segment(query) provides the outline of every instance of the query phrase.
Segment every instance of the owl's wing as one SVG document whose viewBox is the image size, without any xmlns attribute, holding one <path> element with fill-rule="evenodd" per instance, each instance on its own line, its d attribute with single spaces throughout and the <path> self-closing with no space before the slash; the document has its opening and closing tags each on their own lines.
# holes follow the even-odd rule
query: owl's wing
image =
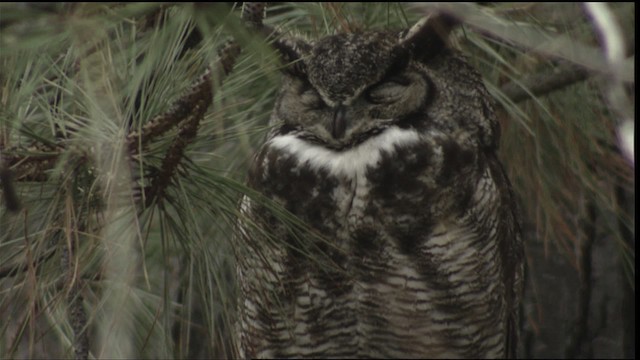
<svg viewBox="0 0 640 360">
<path fill-rule="evenodd" d="M 512 290 L 512 295 L 510 303 L 511 311 L 508 318 L 507 337 L 507 358 L 517 358 L 518 338 L 520 319 L 520 305 L 523 289 L 524 263 L 521 248 L 518 255 L 512 260 L 514 269 L 511 284 L 507 283 L 507 290 Z M 517 241 L 521 247 L 520 234 L 517 234 Z"/>
<path fill-rule="evenodd" d="M 490 172 L 497 188 L 499 199 L 497 209 L 499 218 L 497 233 L 503 266 L 503 278 L 505 285 L 507 306 L 509 310 L 507 317 L 507 335 L 506 358 L 515 358 L 517 354 L 519 323 L 519 306 L 523 289 L 524 258 L 520 224 L 519 212 L 511 184 L 502 165 L 498 160 L 495 154 L 491 153 L 487 157 Z"/>
<path fill-rule="evenodd" d="M 519 339 L 518 335 L 519 331 L 519 306 L 522 292 L 523 262 L 518 263 L 520 264 L 515 264 L 516 266 L 513 281 L 511 288 L 513 292 L 513 296 L 510 302 L 511 311 L 508 315 L 507 330 L 506 358 L 517 358 L 518 341 Z"/>
<path fill-rule="evenodd" d="M 285 261 L 288 254 L 285 246 L 281 246 L 286 236 L 287 227 L 277 220 L 279 215 L 274 215 L 277 211 L 269 207 L 272 203 L 267 199 L 244 195 L 240 205 L 240 215 L 236 224 L 234 247 L 238 285 L 237 317 L 235 327 L 235 358 L 273 357 L 271 352 L 284 342 L 279 333 L 274 332 L 273 328 L 283 326 L 286 320 L 283 305 L 279 302 L 280 298 L 276 293 L 284 280 L 286 266 Z"/>
</svg>

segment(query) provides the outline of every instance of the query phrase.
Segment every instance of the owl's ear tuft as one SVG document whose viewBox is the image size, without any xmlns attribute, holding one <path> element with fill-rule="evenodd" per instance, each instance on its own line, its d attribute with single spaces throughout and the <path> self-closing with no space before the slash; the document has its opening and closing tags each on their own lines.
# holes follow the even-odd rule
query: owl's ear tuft
<svg viewBox="0 0 640 360">
<path fill-rule="evenodd" d="M 292 75 L 300 77 L 306 77 L 306 67 L 303 59 L 311 52 L 311 45 L 305 41 L 299 38 L 287 37 L 289 38 L 281 38 L 274 41 L 272 45 L 278 52 L 285 66 L 282 70 Z"/>
<path fill-rule="evenodd" d="M 414 59 L 421 61 L 426 61 L 435 56 L 447 47 L 449 34 L 459 23 L 456 19 L 449 15 L 442 13 L 438 13 L 424 18 L 419 21 L 413 26 L 401 34 L 399 45 L 410 53 Z"/>
</svg>

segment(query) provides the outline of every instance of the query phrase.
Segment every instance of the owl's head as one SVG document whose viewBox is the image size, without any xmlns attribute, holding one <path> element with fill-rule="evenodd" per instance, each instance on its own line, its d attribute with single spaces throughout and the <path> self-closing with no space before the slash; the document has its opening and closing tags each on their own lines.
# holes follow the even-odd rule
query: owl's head
<svg viewBox="0 0 640 360">
<path fill-rule="evenodd" d="M 485 90 L 477 73 L 458 56 L 447 49 L 446 37 L 456 21 L 443 15 L 422 20 L 409 29 L 401 31 L 350 33 L 329 36 L 310 42 L 297 38 L 282 38 L 273 43 L 287 65 L 284 69 L 284 80 L 275 112 L 278 121 L 283 121 L 287 129 L 294 129 L 307 138 L 330 148 L 339 149 L 351 147 L 394 125 L 422 129 L 433 126 L 455 131 L 467 126 L 472 131 L 480 132 L 481 142 L 494 143 L 496 125 L 493 119 L 470 120 L 492 113 Z M 467 105 L 461 106 L 455 103 L 463 101 Z"/>
</svg>

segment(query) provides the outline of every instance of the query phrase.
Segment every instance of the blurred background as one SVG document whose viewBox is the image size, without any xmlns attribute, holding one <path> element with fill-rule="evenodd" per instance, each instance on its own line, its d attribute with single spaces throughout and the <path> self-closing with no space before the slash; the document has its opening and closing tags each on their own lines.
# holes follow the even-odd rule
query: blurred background
<svg viewBox="0 0 640 360">
<path fill-rule="evenodd" d="M 268 129 L 268 120 L 279 84 L 279 61 L 265 40 L 241 24 L 241 3 L 200 3 L 190 4 L 0 3 L 0 314 L 0 358 L 227 358 L 234 297 L 232 236 L 240 196 L 251 193 L 244 185 L 248 163 Z M 264 23 L 283 31 L 314 39 L 333 33 L 406 28 L 435 9 L 455 14 L 463 23 L 450 40 L 484 76 L 485 84 L 494 97 L 502 131 L 500 157 L 508 172 L 520 205 L 526 250 L 527 276 L 521 314 L 520 356 L 542 358 L 635 358 L 635 228 L 634 127 L 635 103 L 635 3 L 490 3 L 439 5 L 382 3 L 270 3 Z"/>
</svg>

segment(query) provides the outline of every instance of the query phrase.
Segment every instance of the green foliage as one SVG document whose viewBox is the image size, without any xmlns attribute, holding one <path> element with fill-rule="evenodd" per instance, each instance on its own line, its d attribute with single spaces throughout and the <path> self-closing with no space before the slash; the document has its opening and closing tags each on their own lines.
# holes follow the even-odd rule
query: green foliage
<svg viewBox="0 0 640 360">
<path fill-rule="evenodd" d="M 234 307 L 233 232 L 241 195 L 262 201 L 243 185 L 250 158 L 265 134 L 278 83 L 279 60 L 265 42 L 242 26 L 238 10 L 219 4 L 166 5 L 154 4 L 24 4 L 0 4 L 0 157 L 12 168 L 22 209 L 18 214 L 0 208 L 0 354 L 4 357 L 72 357 L 84 335 L 93 357 L 219 357 L 228 354 L 229 315 Z M 618 202 L 615 191 L 634 195 L 633 169 L 618 149 L 616 115 L 601 95 L 601 82 L 589 80 L 515 104 L 500 90 L 504 84 L 558 66 L 555 60 L 464 26 L 453 41 L 484 74 L 488 87 L 499 101 L 503 132 L 501 153 L 522 206 L 529 241 L 544 241 L 576 264 L 581 239 L 576 219 L 584 214 L 584 202 L 595 203 L 613 240 L 618 241 L 633 283 L 636 256 L 624 239 L 624 229 L 634 232 L 633 207 Z M 243 49 L 230 75 L 222 82 L 213 75 L 213 99 L 162 197 L 147 204 L 141 200 L 180 131 L 178 125 L 129 155 L 126 134 L 144 131 L 144 126 L 169 109 L 208 67 L 215 67 L 218 49 L 232 36 Z M 266 24 L 313 38 L 337 32 L 408 27 L 423 15 L 424 8 L 387 3 L 278 3 L 268 8 Z M 547 6 L 513 4 L 493 5 L 493 16 L 526 29 L 564 34 L 583 44 L 596 44 L 590 20 L 569 6 L 555 12 Z M 80 298 L 87 321 L 78 320 L 70 304 Z M 299 230 L 305 227 L 280 209 L 272 210 Z M 633 12 L 633 4 L 615 6 L 619 13 Z"/>
</svg>

